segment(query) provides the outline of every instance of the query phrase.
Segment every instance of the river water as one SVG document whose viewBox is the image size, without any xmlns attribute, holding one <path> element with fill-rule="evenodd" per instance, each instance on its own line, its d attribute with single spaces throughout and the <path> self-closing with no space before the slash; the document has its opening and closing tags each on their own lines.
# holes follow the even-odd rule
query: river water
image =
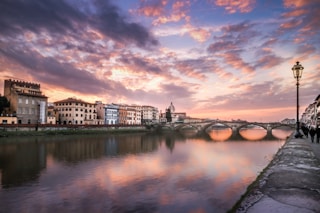
<svg viewBox="0 0 320 213">
<path fill-rule="evenodd" d="M 262 139 L 267 134 L 259 129 L 249 129 L 240 131 L 242 138 L 230 137 L 230 129 L 212 129 L 207 135 L 199 136 L 190 130 L 182 133 L 147 133 L 82 135 L 39 137 L 13 137 L 0 139 L 0 212 L 113 212 L 117 213 L 126 212 L 225 212 L 229 210 L 246 190 L 247 187 L 267 165 L 284 142 L 284 138 L 292 132 L 285 130 L 273 130 L 274 138 Z"/>
</svg>

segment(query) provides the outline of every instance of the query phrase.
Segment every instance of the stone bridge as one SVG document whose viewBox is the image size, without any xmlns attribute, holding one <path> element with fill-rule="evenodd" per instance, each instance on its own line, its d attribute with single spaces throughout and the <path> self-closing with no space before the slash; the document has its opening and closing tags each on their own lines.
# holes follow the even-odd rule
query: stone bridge
<svg viewBox="0 0 320 213">
<path fill-rule="evenodd" d="M 223 127 L 232 129 L 233 134 L 234 136 L 239 135 L 239 131 L 244 128 L 252 128 L 257 126 L 262 128 L 266 130 L 267 132 L 267 137 L 272 135 L 272 130 L 276 128 L 283 127 L 288 127 L 292 129 L 296 128 L 295 127 L 295 124 L 285 124 L 278 122 L 271 122 L 267 123 L 257 122 L 240 122 L 226 121 L 215 120 L 211 121 L 192 123 L 169 123 L 160 125 L 159 128 L 162 130 L 180 131 L 181 130 L 195 130 L 199 133 L 207 133 L 207 131 L 211 130 L 212 127 Z"/>
</svg>

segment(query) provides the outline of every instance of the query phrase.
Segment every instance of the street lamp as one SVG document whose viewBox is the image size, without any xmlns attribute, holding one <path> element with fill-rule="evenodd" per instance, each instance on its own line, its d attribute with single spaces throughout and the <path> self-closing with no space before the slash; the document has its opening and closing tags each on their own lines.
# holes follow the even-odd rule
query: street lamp
<svg viewBox="0 0 320 213">
<path fill-rule="evenodd" d="M 302 138 L 302 135 L 299 130 L 300 130 L 299 115 L 299 80 L 302 76 L 302 74 L 304 67 L 297 61 L 295 65 L 292 68 L 293 73 L 294 77 L 297 81 L 296 85 L 297 87 L 297 112 L 296 131 L 295 138 Z"/>
</svg>

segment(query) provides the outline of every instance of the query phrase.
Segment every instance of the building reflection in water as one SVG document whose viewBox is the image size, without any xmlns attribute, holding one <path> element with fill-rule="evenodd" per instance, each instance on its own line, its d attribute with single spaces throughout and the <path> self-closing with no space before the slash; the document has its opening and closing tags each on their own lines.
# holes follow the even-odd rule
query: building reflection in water
<svg viewBox="0 0 320 213">
<path fill-rule="evenodd" d="M 0 146 L 0 159 L 1 181 L 3 187 L 17 186 L 28 182 L 32 182 L 37 181 L 40 175 L 41 170 L 46 169 L 46 149 L 44 144 L 37 143 L 37 139 L 34 143 L 28 143 L 6 144 Z"/>
</svg>

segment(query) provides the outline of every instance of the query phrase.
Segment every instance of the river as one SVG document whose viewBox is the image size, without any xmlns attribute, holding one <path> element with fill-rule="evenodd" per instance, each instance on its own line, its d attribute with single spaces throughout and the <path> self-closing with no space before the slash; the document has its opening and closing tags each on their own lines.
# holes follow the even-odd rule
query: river
<svg viewBox="0 0 320 213">
<path fill-rule="evenodd" d="M 0 138 L 0 212 L 115 212 L 164 212 L 225 212 L 229 210 L 246 190 L 247 187 L 268 164 L 279 148 L 283 145 L 285 137 L 292 132 L 285 130 L 273 130 L 274 139 L 263 139 L 260 129 L 249 129 L 240 131 L 242 138 L 230 140 L 230 129 L 212 129 L 206 136 L 199 136 L 187 130 L 181 133 L 145 133 L 54 136 L 22 137 Z"/>
</svg>

